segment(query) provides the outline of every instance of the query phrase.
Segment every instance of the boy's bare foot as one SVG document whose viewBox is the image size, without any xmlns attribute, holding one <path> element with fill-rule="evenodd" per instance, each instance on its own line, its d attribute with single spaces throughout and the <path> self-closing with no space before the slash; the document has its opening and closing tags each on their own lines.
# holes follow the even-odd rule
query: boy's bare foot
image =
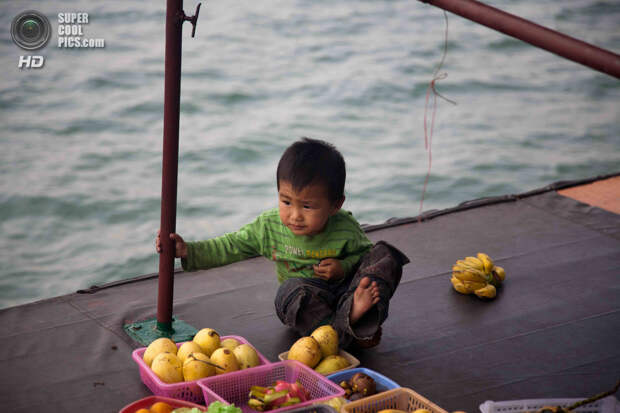
<svg viewBox="0 0 620 413">
<path fill-rule="evenodd" d="M 374 305 L 379 301 L 379 290 L 376 282 L 371 280 L 367 277 L 363 277 L 355 290 L 349 317 L 350 324 L 353 325 Z"/>
</svg>

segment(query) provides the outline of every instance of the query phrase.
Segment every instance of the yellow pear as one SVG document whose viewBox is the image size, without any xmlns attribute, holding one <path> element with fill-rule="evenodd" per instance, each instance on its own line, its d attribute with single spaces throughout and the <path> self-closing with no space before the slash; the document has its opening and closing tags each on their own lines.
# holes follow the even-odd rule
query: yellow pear
<svg viewBox="0 0 620 413">
<path fill-rule="evenodd" d="M 152 371 L 165 383 L 174 383 L 183 381 L 182 363 L 176 355 L 171 353 L 159 353 L 154 359 L 151 366 Z"/>
<path fill-rule="evenodd" d="M 218 348 L 210 355 L 211 362 L 219 366 L 215 368 L 216 375 L 222 374 L 230 372 L 239 370 L 239 365 L 237 360 L 233 352 L 226 348 Z"/>
<path fill-rule="evenodd" d="M 155 340 L 148 345 L 143 355 L 143 360 L 150 368 L 154 359 L 158 354 L 166 352 L 176 354 L 177 350 L 176 344 L 170 338 L 162 337 Z"/>
<path fill-rule="evenodd" d="M 191 381 L 215 375 L 215 367 L 212 365 L 209 357 L 200 352 L 188 354 L 182 368 L 183 376 L 185 381 Z"/>
<path fill-rule="evenodd" d="M 323 325 L 314 330 L 311 335 L 318 343 L 322 354 L 322 358 L 338 354 L 339 344 L 338 335 L 335 329 L 330 325 Z"/>
<path fill-rule="evenodd" d="M 222 340 L 220 344 L 220 347 L 228 348 L 228 349 L 232 350 L 236 347 L 240 345 L 240 342 L 236 339 L 232 338 L 229 338 Z"/>
<path fill-rule="evenodd" d="M 202 352 L 206 355 L 210 357 L 213 352 L 216 349 L 220 347 L 220 335 L 214 329 L 208 328 L 204 328 L 197 332 L 193 339 L 202 349 Z"/>
<path fill-rule="evenodd" d="M 320 361 L 320 363 L 315 367 L 315 371 L 323 375 L 327 375 L 339 370 L 346 368 L 350 365 L 349 361 L 345 357 L 338 355 L 330 355 Z"/>
<path fill-rule="evenodd" d="M 253 347 L 248 344 L 241 344 L 232 350 L 238 362 L 239 369 L 243 369 L 258 366 L 260 363 L 260 359 L 256 351 Z"/>
<path fill-rule="evenodd" d="M 288 360 L 297 360 L 311 368 L 313 368 L 318 364 L 321 359 L 322 355 L 320 347 L 317 341 L 312 336 L 305 336 L 297 340 L 291 347 L 288 353 Z"/>
<path fill-rule="evenodd" d="M 184 342 L 178 349 L 177 354 L 181 362 L 185 362 L 188 355 L 192 353 L 203 353 L 202 348 L 198 344 L 193 341 Z"/>
</svg>

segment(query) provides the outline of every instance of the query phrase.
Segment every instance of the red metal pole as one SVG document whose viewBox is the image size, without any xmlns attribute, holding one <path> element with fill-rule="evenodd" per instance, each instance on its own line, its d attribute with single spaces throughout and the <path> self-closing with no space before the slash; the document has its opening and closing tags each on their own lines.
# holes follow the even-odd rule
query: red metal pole
<svg viewBox="0 0 620 413">
<path fill-rule="evenodd" d="M 160 234 L 162 249 L 159 260 L 158 298 L 157 313 L 157 329 L 164 331 L 172 332 L 172 321 L 175 245 L 168 235 L 176 231 L 176 212 L 177 190 L 179 134 L 180 100 L 181 58 L 183 11 L 183 0 L 167 0 L 166 25 L 165 64 L 165 75 L 163 141 L 162 184 Z"/>
<path fill-rule="evenodd" d="M 620 79 L 620 55 L 555 31 L 503 11 L 473 0 L 418 0 L 430 4 L 519 39 L 568 59 L 615 77 Z"/>
</svg>

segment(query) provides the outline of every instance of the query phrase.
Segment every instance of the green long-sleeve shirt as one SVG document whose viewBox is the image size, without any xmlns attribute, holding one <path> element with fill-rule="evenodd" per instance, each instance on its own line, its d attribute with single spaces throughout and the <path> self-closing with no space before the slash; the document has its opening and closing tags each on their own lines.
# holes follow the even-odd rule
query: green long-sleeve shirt
<svg viewBox="0 0 620 413">
<path fill-rule="evenodd" d="M 294 234 L 280 220 L 278 208 L 263 212 L 251 223 L 234 232 L 203 241 L 187 242 L 187 257 L 181 260 L 184 271 L 191 271 L 210 268 L 224 265 L 251 257 L 261 255 L 276 262 L 276 272 L 280 283 L 291 277 L 314 277 L 313 265 L 326 258 L 334 258 L 339 259 L 346 276 L 350 273 L 360 259 L 373 245 L 350 212 L 341 210 L 329 219 L 324 230 L 320 233 L 312 236 L 299 236 Z"/>
</svg>

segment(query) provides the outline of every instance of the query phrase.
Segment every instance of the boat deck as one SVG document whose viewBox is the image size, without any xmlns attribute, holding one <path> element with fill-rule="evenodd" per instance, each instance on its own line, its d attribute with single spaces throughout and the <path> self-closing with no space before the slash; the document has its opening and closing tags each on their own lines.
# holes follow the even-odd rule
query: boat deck
<svg viewBox="0 0 620 413">
<path fill-rule="evenodd" d="M 398 247 L 412 260 L 405 268 L 402 281 L 390 304 L 390 316 L 383 326 L 383 339 L 378 347 L 353 353 L 365 367 L 381 372 L 404 387 L 409 387 L 449 411 L 460 410 L 475 413 L 482 402 L 530 398 L 564 398 L 589 396 L 612 388 L 620 376 L 620 173 L 579 182 L 557 183 L 528 193 L 470 201 L 446 210 L 426 212 L 421 218 L 398 219 L 366 228 L 372 241 L 384 239 Z M 4 411 L 112 412 L 151 393 L 142 383 L 130 352 L 139 346 L 124 333 L 123 324 L 155 317 L 157 276 L 148 275 L 0 311 L 1 366 L 0 403 Z M 178 272 L 175 277 L 174 316 L 198 328 L 212 327 L 224 335 L 242 335 L 273 361 L 298 338 L 275 317 L 273 302 L 277 287 L 273 264 L 263 258 L 255 258 L 224 267 L 192 273 Z M 449 282 L 452 265 L 457 259 L 484 251 L 506 270 L 506 280 L 495 300 L 485 301 L 456 293 Z"/>
<path fill-rule="evenodd" d="M 587 184 L 575 186 L 557 191 L 559 194 L 593 206 L 601 208 L 616 214 L 620 214 L 620 176 L 610 177 L 610 178 L 592 182 Z"/>
</svg>

